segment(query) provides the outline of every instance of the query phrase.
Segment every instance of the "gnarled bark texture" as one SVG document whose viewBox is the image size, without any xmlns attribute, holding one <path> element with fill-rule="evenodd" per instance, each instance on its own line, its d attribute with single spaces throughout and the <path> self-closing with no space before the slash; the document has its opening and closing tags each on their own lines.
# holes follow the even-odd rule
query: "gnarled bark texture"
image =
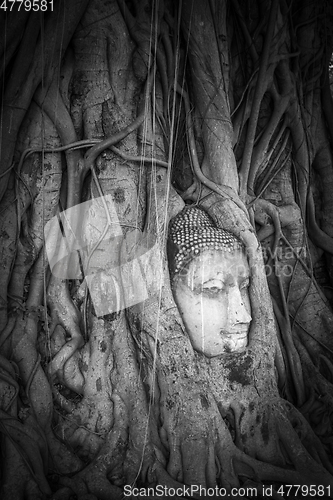
<svg viewBox="0 0 333 500">
<path fill-rule="evenodd" d="M 2 457 L 1 498 L 8 499 L 122 499 L 125 487 L 151 488 L 149 495 L 153 499 L 157 485 L 181 491 L 186 486 L 217 487 L 238 498 L 265 497 L 264 487 L 271 486 L 273 498 L 302 498 L 311 491 L 314 498 L 333 496 L 333 383 L 332 290 L 333 216 L 331 190 L 333 179 L 332 151 L 333 133 L 329 67 L 332 50 L 333 9 L 329 0 L 232 0 L 118 0 L 80 0 L 59 2 L 42 16 L 5 11 L 0 22 L 4 33 L 15 30 L 21 35 L 1 40 L 2 74 L 0 193 L 1 256 L 0 293 L 0 424 Z M 169 220 L 187 204 L 198 204 L 209 213 L 217 225 L 235 233 L 245 244 L 251 270 L 250 294 L 252 317 L 248 348 L 243 352 L 208 358 L 194 351 L 172 296 L 165 249 Z M 302 489 L 282 490 L 285 485 L 302 485 Z"/>
</svg>

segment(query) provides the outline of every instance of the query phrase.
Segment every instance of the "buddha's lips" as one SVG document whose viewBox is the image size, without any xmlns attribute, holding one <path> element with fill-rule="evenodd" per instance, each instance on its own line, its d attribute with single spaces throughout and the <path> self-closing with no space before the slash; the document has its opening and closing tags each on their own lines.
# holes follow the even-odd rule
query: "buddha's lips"
<svg viewBox="0 0 333 500">
<path fill-rule="evenodd" d="M 244 329 L 240 330 L 236 330 L 233 332 L 222 330 L 221 329 L 219 333 L 224 337 L 231 338 L 235 336 L 237 336 L 244 337 L 248 335 L 248 329 Z"/>
</svg>

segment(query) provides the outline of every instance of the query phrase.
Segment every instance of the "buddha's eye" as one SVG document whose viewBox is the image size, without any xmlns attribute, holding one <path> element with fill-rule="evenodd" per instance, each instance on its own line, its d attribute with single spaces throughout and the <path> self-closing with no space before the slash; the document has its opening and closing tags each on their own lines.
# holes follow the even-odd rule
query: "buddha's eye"
<svg viewBox="0 0 333 500">
<path fill-rule="evenodd" d="M 221 280 L 217 279 L 212 279 L 202 284 L 202 291 L 205 292 L 212 294 L 216 294 L 220 292 L 224 289 L 224 284 Z"/>
</svg>

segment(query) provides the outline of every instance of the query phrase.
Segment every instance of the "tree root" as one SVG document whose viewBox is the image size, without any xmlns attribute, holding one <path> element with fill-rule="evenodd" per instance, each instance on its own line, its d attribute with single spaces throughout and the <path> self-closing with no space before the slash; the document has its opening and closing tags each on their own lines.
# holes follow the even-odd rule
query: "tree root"
<svg viewBox="0 0 333 500">
<path fill-rule="evenodd" d="M 230 186 L 217 184 L 204 175 L 198 161 L 192 122 L 189 96 L 185 90 L 176 85 L 174 90 L 179 93 L 184 98 L 186 116 L 187 126 L 187 132 L 189 140 L 190 155 L 192 160 L 193 172 L 199 181 L 213 191 L 218 194 L 224 199 L 231 199 L 247 216 L 247 210 L 244 204 Z"/>
<path fill-rule="evenodd" d="M 331 237 L 322 230 L 320 228 L 317 223 L 315 216 L 315 209 L 312 190 L 309 188 L 307 196 L 307 218 L 309 235 L 312 241 L 326 252 L 333 255 L 333 238 Z"/>
<path fill-rule="evenodd" d="M 309 423 L 305 418 L 294 406 L 287 402 L 283 403 L 287 411 L 287 416 L 291 424 L 295 430 L 305 448 L 306 448 L 308 452 L 317 463 L 322 464 L 333 476 L 333 466 L 330 462 L 324 447 L 320 440 L 313 431 Z"/>
<path fill-rule="evenodd" d="M 83 344 L 83 338 L 80 329 L 80 321 L 79 312 L 74 305 L 70 296 L 66 282 L 67 281 L 52 276 L 48 289 L 48 304 L 51 310 L 51 315 L 55 324 L 60 324 L 65 329 L 66 334 L 70 336 L 70 340 L 66 342 L 50 363 L 48 369 L 49 376 L 53 379 L 55 378 L 58 372 L 62 372 L 66 363 Z"/>
<path fill-rule="evenodd" d="M 247 196 L 247 191 L 249 176 L 251 165 L 251 161 L 260 108 L 263 97 L 267 86 L 266 73 L 268 65 L 272 42 L 274 34 L 276 19 L 275 20 L 278 10 L 278 2 L 274 1 L 271 5 L 270 10 L 269 17 L 263 50 L 260 60 L 259 71 L 254 95 L 253 99 L 254 101 L 251 108 L 251 112 L 249 120 L 248 129 L 243 155 L 242 164 L 239 176 L 240 178 L 240 189 L 241 197 L 244 201 Z"/>
</svg>

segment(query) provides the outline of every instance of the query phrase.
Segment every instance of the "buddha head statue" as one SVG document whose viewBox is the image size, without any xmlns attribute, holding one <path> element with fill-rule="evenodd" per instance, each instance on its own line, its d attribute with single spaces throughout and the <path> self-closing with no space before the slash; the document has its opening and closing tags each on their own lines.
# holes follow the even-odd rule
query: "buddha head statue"
<svg viewBox="0 0 333 500">
<path fill-rule="evenodd" d="M 199 207 L 185 208 L 171 220 L 169 227 L 167 250 L 171 283 L 173 295 L 191 342 L 195 350 L 209 357 L 217 356 L 225 353 L 238 352 L 244 350 L 248 343 L 248 335 L 251 318 L 250 300 L 248 291 L 250 275 L 250 271 L 244 247 L 241 241 L 228 231 L 218 228 L 208 214 Z"/>
</svg>

